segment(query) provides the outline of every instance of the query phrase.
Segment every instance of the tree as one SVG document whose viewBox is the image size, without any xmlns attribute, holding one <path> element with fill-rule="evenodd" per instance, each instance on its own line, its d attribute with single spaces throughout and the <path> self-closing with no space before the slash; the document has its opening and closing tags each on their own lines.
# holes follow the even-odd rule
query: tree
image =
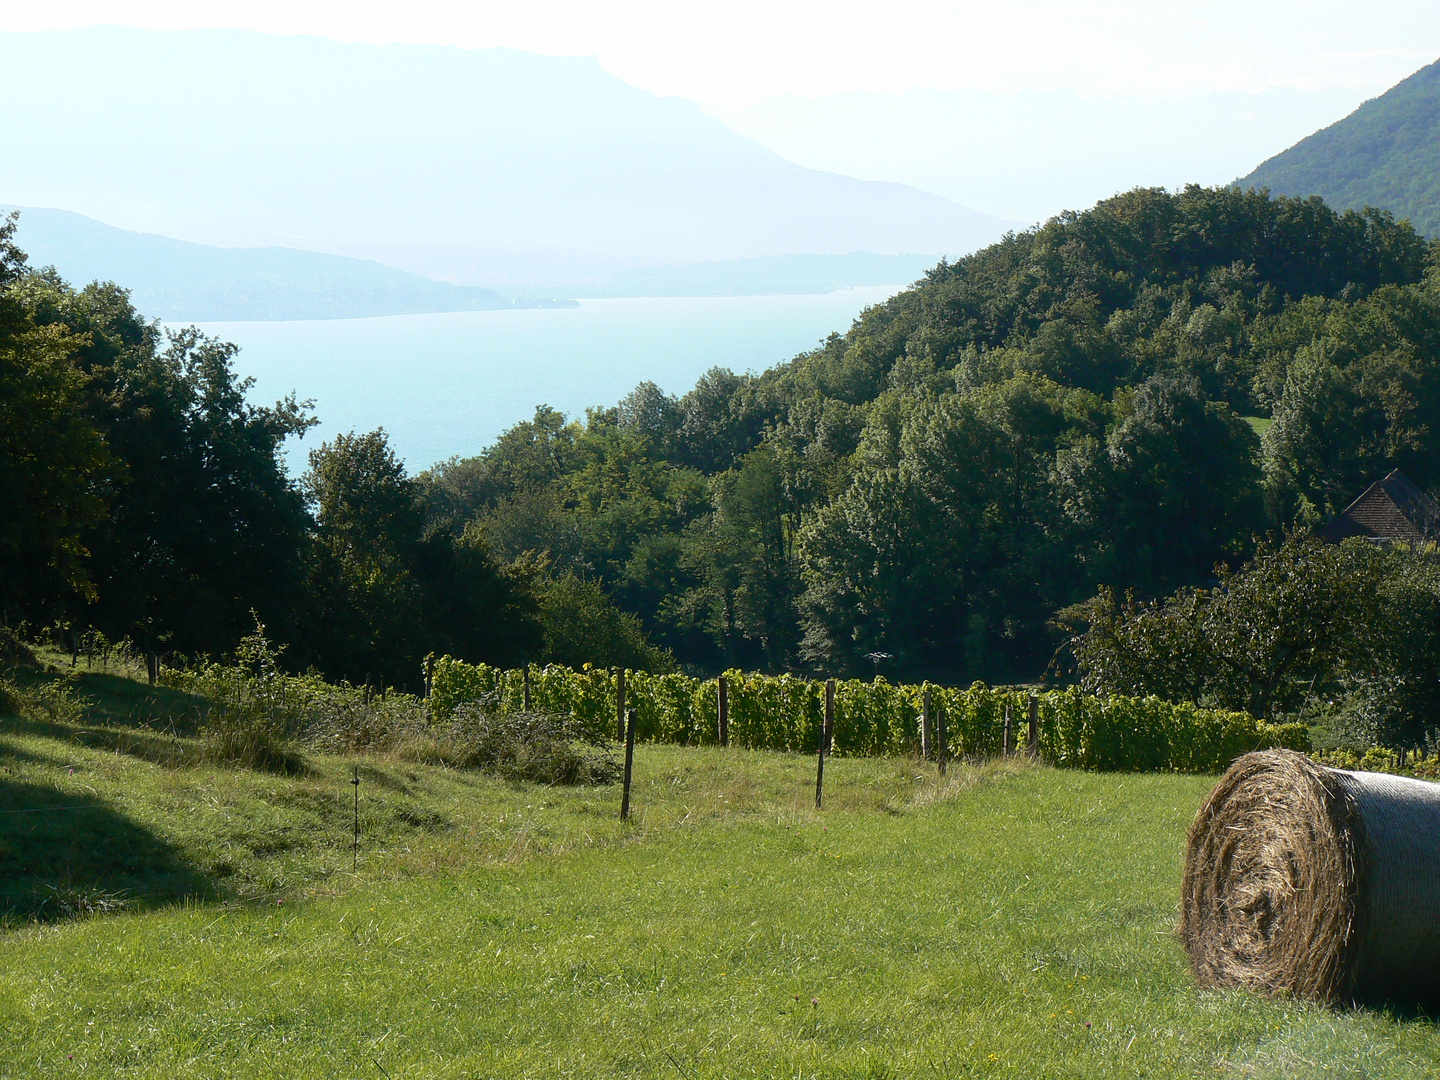
<svg viewBox="0 0 1440 1080">
<path fill-rule="evenodd" d="M 1260 494 L 1259 441 L 1252 428 L 1222 403 L 1207 402 L 1195 381 L 1172 375 L 1155 375 L 1120 401 L 1122 416 L 1105 438 L 1114 494 L 1111 513 L 1117 541 L 1114 550 L 1123 554 L 1123 564 L 1110 568 L 1110 580 L 1153 595 L 1203 577 L 1217 561 L 1243 555 L 1252 534 L 1264 527 L 1263 504 Z"/>
<path fill-rule="evenodd" d="M 37 326 L 15 291 L 25 272 L 26 257 L 14 244 L 17 214 L 0 219 L 0 505 L 6 509 L 0 520 L 0 607 L 7 613 L 44 617 L 48 603 L 72 595 L 94 595 L 83 536 L 105 513 L 104 493 L 116 467 L 100 432 L 83 408 L 89 379 L 73 360 L 81 341 L 61 326 Z"/>
<path fill-rule="evenodd" d="M 81 614 L 115 637 L 129 636 L 148 651 L 225 652 L 254 625 L 254 612 L 274 627 L 292 631 L 290 616 L 302 585 L 301 558 L 307 524 L 302 498 L 286 475 L 280 451 L 287 437 L 303 434 L 313 423 L 306 406 L 289 397 L 272 408 L 250 405 L 245 398 L 252 382 L 234 374 L 235 346 L 208 338 L 193 329 L 172 332 L 163 351 L 142 347 L 120 353 L 112 365 L 95 369 L 108 444 L 126 468 L 111 497 L 109 518 L 88 533 L 98 593 L 94 607 Z"/>
<path fill-rule="evenodd" d="M 481 528 L 472 524 L 457 534 L 426 518 L 421 484 L 410 478 L 381 428 L 364 434 L 342 434 L 311 452 L 302 487 L 316 518 L 309 573 L 312 621 L 319 632 L 302 642 L 296 654 L 334 676 L 359 680 L 369 676 L 390 684 L 414 684 L 426 653 L 448 654 L 473 661 L 515 665 L 537 657 L 543 640 L 534 588 L 537 568 L 525 561 L 505 566 L 494 558 Z"/>
<path fill-rule="evenodd" d="M 567 573 L 539 585 L 540 617 L 544 627 L 544 660 L 577 668 L 588 664 L 598 667 L 616 666 L 660 673 L 674 669 L 673 657 L 650 643 L 638 618 L 619 609 L 597 583 L 573 573 Z"/>
<path fill-rule="evenodd" d="M 87 378 L 72 361 L 76 341 L 60 327 L 37 327 L 0 334 L 0 505 L 6 509 L 0 520 L 0 606 L 10 613 L 44 617 L 68 597 L 87 599 L 95 595 L 85 536 L 105 518 L 105 492 L 117 467 L 100 432 L 84 411 Z"/>
<path fill-rule="evenodd" d="M 287 478 L 278 452 L 286 437 L 304 432 L 312 421 L 293 397 L 268 410 L 245 401 L 251 384 L 233 373 L 234 346 L 209 339 L 192 329 L 166 335 L 136 314 L 124 289 L 97 282 L 77 292 L 51 269 L 19 274 L 12 256 L 3 293 L 11 322 L 16 312 L 30 329 L 10 342 L 44 362 L 29 372 L 49 371 L 46 399 L 64 410 L 64 434 L 43 424 L 32 425 L 32 435 L 52 432 L 43 461 L 62 472 L 44 481 L 46 497 L 69 521 L 62 582 L 29 573 L 9 580 L 26 580 L 45 595 L 52 611 L 62 604 L 73 620 L 97 625 L 115 638 L 129 637 L 147 650 L 226 651 L 253 625 L 251 610 L 282 624 L 300 584 L 300 553 L 306 522 L 300 499 Z M 16 524 L 32 543 L 45 535 L 33 521 Z M 46 408 L 38 400 L 23 406 L 27 416 L 43 421 Z M 24 470 L 6 469 L 11 482 L 19 481 Z"/>
<path fill-rule="evenodd" d="M 690 617 L 703 625 L 731 665 L 758 666 L 774 672 L 788 669 L 794 661 L 799 636 L 796 603 L 800 576 L 795 547 L 799 529 L 799 508 L 786 489 L 775 450 L 764 443 L 742 459 L 739 467 L 711 478 L 712 512 L 695 521 L 685 532 L 680 565 L 699 579 L 684 601 Z"/>
<path fill-rule="evenodd" d="M 1222 567 L 1214 589 L 1184 588 L 1165 600 L 1117 603 L 1113 590 L 1102 589 L 1093 599 L 1066 614 L 1067 624 L 1089 624 L 1071 643 L 1083 687 L 1092 692 L 1141 696 L 1153 694 L 1169 700 L 1245 710 L 1267 719 L 1342 692 L 1346 679 L 1371 671 L 1393 636 L 1383 625 L 1397 613 L 1381 599 L 1387 575 L 1387 554 L 1360 541 L 1332 547 L 1301 532 L 1290 534 L 1280 544 L 1263 543 L 1250 561 L 1234 573 Z"/>
</svg>

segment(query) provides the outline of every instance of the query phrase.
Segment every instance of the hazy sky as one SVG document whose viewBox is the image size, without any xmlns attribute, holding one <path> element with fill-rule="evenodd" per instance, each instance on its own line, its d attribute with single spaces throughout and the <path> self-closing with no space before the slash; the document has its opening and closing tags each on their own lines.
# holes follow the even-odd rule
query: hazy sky
<svg viewBox="0 0 1440 1080">
<path fill-rule="evenodd" d="M 1236 0 L 1124 2 L 1089 0 L 702 0 L 611 0 L 501 0 L 91 0 L 0 0 L 0 30 L 59 29 L 106 23 L 161 29 L 219 27 L 313 34 L 349 41 L 433 43 L 473 47 L 506 46 L 555 55 L 596 55 L 611 74 L 658 94 L 684 96 L 721 109 L 742 109 L 772 95 L 828 96 L 854 90 L 893 94 L 916 88 L 999 92 L 1070 90 L 1086 95 L 1128 94 L 1178 96 L 1284 87 L 1312 90 L 1352 88 L 1358 99 L 1377 93 L 1440 55 L 1440 5 L 1433 0 Z"/>
</svg>

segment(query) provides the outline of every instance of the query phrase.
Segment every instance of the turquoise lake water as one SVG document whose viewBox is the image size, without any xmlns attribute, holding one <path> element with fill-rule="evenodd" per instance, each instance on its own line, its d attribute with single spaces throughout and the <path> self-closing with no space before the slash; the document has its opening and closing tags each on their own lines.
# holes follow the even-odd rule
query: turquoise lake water
<svg viewBox="0 0 1440 1080">
<path fill-rule="evenodd" d="M 201 330 L 241 346 L 235 368 L 257 380 L 251 399 L 269 404 L 293 389 L 300 398 L 313 398 L 321 425 L 291 449 L 291 470 L 303 469 L 306 450 L 338 432 L 384 427 L 412 472 L 454 455 L 476 455 L 507 427 L 531 416 L 540 403 L 580 417 L 587 406 L 613 405 L 639 382 L 650 379 L 669 393 L 682 394 L 711 366 L 760 371 L 817 345 L 832 331 L 843 332 L 866 306 L 882 301 L 900 287 L 866 287 L 819 295 L 587 300 L 575 308 L 471 312 L 303 322 L 200 323 Z"/>
</svg>

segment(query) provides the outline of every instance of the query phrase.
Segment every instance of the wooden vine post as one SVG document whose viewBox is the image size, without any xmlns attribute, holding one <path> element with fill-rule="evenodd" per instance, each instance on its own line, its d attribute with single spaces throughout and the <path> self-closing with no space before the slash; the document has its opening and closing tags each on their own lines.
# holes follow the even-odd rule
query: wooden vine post
<svg viewBox="0 0 1440 1080">
<path fill-rule="evenodd" d="M 936 716 L 936 746 L 935 750 L 939 773 L 942 777 L 947 773 L 948 763 L 948 741 L 947 718 L 945 709 L 942 705 L 938 710 Z"/>
<path fill-rule="evenodd" d="M 532 707 L 531 700 L 531 690 L 530 665 L 527 661 L 523 668 L 522 679 L 523 709 L 526 713 L 530 713 Z"/>
<path fill-rule="evenodd" d="M 628 820 L 630 812 L 630 795 L 633 766 L 633 759 L 637 713 L 636 709 L 629 709 L 624 734 L 625 750 L 623 774 L 621 820 Z"/>
<path fill-rule="evenodd" d="M 1038 704 L 1038 695 L 1031 693 L 1028 699 L 1028 721 L 1027 744 L 1027 756 L 1032 760 L 1038 757 L 1039 749 Z"/>
<path fill-rule="evenodd" d="M 825 759 L 829 751 L 833 734 L 835 681 L 830 679 L 825 682 L 824 697 L 824 717 L 817 759 L 817 774 L 815 804 L 818 811 L 822 807 L 824 770 Z"/>
<path fill-rule="evenodd" d="M 360 830 L 358 814 L 358 802 L 360 779 L 357 764 L 354 768 L 354 774 L 351 782 L 354 787 L 354 826 L 352 850 L 352 871 L 358 870 L 358 848 L 360 837 Z"/>
<path fill-rule="evenodd" d="M 931 756 L 932 706 L 932 692 L 927 684 L 923 692 L 920 726 L 920 744 L 922 761 L 929 760 Z"/>
<path fill-rule="evenodd" d="M 616 703 L 617 725 L 617 741 L 624 741 L 626 737 L 626 702 L 625 669 L 621 667 L 616 669 Z"/>
<path fill-rule="evenodd" d="M 1004 710 L 1004 715 L 1002 741 L 1002 756 L 1008 758 L 1012 754 L 1013 743 L 1012 705 L 1007 701 Z"/>
<path fill-rule="evenodd" d="M 728 747 L 729 737 L 729 716 L 728 683 L 727 677 L 723 674 L 718 677 L 717 684 L 718 738 L 720 747 Z"/>
</svg>

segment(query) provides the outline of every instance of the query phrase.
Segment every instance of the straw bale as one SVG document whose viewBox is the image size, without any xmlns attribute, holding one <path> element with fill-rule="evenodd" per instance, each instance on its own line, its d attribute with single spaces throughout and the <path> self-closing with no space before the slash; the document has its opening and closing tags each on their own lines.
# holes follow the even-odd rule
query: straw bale
<svg viewBox="0 0 1440 1080">
<path fill-rule="evenodd" d="M 1328 769 L 1292 751 L 1262 751 L 1242 756 L 1221 779 L 1191 826 L 1182 887 L 1181 938 L 1201 985 L 1241 987 L 1269 995 L 1286 994 L 1331 1003 L 1354 999 L 1434 1002 L 1440 995 L 1440 785 L 1402 777 Z"/>
</svg>

